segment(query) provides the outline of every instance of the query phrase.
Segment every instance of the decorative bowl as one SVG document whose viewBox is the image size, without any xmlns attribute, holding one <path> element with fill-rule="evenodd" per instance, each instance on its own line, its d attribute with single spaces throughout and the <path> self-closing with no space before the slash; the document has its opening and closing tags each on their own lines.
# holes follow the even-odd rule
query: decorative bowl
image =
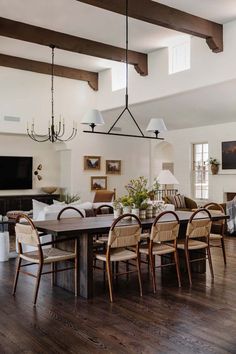
<svg viewBox="0 0 236 354">
<path fill-rule="evenodd" d="M 53 194 L 57 189 L 57 187 L 53 186 L 49 186 L 47 187 L 42 187 L 41 190 L 45 193 L 49 194 Z"/>
</svg>

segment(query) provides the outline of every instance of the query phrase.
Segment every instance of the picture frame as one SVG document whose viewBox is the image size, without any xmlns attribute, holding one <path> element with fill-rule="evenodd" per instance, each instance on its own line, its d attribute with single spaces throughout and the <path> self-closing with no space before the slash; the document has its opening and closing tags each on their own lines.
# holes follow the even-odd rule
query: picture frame
<svg viewBox="0 0 236 354">
<path fill-rule="evenodd" d="M 100 170 L 101 168 L 101 156 L 84 156 L 84 170 Z"/>
<path fill-rule="evenodd" d="M 222 170 L 232 169 L 236 169 L 236 141 L 228 141 L 226 142 L 222 142 Z"/>
<path fill-rule="evenodd" d="M 107 190 L 107 176 L 91 176 L 91 191 L 102 190 Z"/>
<path fill-rule="evenodd" d="M 121 160 L 106 160 L 106 174 L 119 175 L 121 174 Z"/>
</svg>

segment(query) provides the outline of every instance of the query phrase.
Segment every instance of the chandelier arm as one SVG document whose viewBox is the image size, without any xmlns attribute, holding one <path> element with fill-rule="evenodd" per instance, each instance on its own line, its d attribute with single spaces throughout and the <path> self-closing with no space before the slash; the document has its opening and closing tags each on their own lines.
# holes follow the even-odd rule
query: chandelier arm
<svg viewBox="0 0 236 354">
<path fill-rule="evenodd" d="M 127 108 L 127 110 L 129 113 L 132 119 L 139 131 L 142 136 L 144 136 L 143 132 L 142 131 L 134 117 L 129 108 Z"/>
<path fill-rule="evenodd" d="M 62 124 L 62 133 L 61 130 L 61 126 L 58 132 L 57 137 L 62 137 L 65 133 L 65 126 L 66 125 Z"/>
<path fill-rule="evenodd" d="M 82 132 L 87 133 L 94 134 L 105 135 L 118 136 L 127 137 L 131 137 L 144 139 L 159 140 L 164 140 L 164 138 L 154 137 L 142 135 L 127 134 L 119 133 L 113 133 L 103 132 L 95 131 L 93 132 L 89 130 L 85 130 Z"/>
<path fill-rule="evenodd" d="M 50 139 L 48 136 L 46 139 L 42 139 L 42 140 L 38 138 L 36 138 L 36 136 L 28 132 L 27 131 L 28 136 L 33 140 L 37 142 L 45 142 L 50 140 Z"/>
<path fill-rule="evenodd" d="M 61 142 L 65 142 L 73 139 L 77 133 L 77 129 L 73 128 L 71 135 L 67 138 L 66 139 L 62 139 L 59 137 L 57 137 L 57 140 Z"/>
<path fill-rule="evenodd" d="M 120 114 L 114 123 L 110 128 L 108 132 L 108 135 L 114 127 L 122 116 L 127 109 L 127 107 L 125 107 Z"/>
</svg>

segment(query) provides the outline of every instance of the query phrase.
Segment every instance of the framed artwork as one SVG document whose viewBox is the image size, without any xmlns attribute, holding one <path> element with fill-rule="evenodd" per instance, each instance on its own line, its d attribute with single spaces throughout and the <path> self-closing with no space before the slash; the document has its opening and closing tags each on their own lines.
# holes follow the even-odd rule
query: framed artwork
<svg viewBox="0 0 236 354">
<path fill-rule="evenodd" d="M 94 190 L 107 190 L 107 177 L 105 176 L 92 176 L 91 179 L 91 188 L 92 192 Z"/>
<path fill-rule="evenodd" d="M 236 141 L 231 141 L 229 142 L 222 142 L 222 169 L 236 169 Z"/>
<path fill-rule="evenodd" d="M 101 157 L 99 156 L 84 156 L 84 170 L 100 170 L 101 166 Z"/>
<path fill-rule="evenodd" d="M 106 160 L 106 174 L 121 174 L 121 160 Z"/>
</svg>

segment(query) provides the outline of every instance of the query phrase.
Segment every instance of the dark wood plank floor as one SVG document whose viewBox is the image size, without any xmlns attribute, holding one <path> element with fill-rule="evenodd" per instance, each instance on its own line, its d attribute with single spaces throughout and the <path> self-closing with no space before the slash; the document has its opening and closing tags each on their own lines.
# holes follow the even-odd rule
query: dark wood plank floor
<svg viewBox="0 0 236 354">
<path fill-rule="evenodd" d="M 226 242 L 228 261 L 228 266 L 224 267 L 220 248 L 212 250 L 215 275 L 215 280 L 212 284 L 208 269 L 206 275 L 195 275 L 192 288 L 188 288 L 187 275 L 183 274 L 183 287 L 179 290 L 174 272 L 165 271 L 162 276 L 158 274 L 158 292 L 155 296 L 152 292 L 145 265 L 143 269 L 144 293 L 142 300 L 138 294 L 137 278 L 133 274 L 128 283 L 125 279 L 120 279 L 115 291 L 115 303 L 110 305 L 107 289 L 104 289 L 101 275 L 96 272 L 94 283 L 95 295 L 93 300 L 87 301 L 80 298 L 75 299 L 73 295 L 59 288 L 51 288 L 50 280 L 47 276 L 43 278 L 40 289 L 38 302 L 36 310 L 32 307 L 34 279 L 20 274 L 18 290 L 15 298 L 11 297 L 11 293 L 15 264 L 15 260 L 0 264 L 0 353 L 93 353 L 170 353 L 189 354 L 193 353 L 216 354 L 236 353 L 236 238 L 228 238 Z"/>
</svg>

